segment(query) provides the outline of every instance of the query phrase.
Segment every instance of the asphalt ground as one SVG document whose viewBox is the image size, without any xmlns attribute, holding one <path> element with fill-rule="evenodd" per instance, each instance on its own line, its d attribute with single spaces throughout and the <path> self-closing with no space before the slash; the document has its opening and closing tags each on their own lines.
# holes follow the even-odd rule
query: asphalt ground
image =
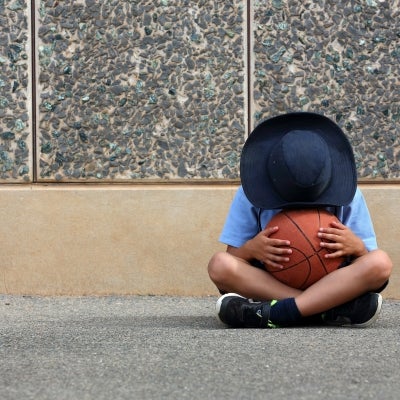
<svg viewBox="0 0 400 400">
<path fill-rule="evenodd" d="M 400 301 L 388 300 L 384 301 L 381 315 L 375 324 L 365 329 L 316 327 L 264 330 L 226 328 L 215 318 L 215 297 L 199 298 L 138 296 L 130 297 L 58 297 L 54 298 L 10 296 L 4 295 L 0 297 L 0 396 L 1 400 L 92 399 L 306 399 L 400 399 Z"/>
</svg>

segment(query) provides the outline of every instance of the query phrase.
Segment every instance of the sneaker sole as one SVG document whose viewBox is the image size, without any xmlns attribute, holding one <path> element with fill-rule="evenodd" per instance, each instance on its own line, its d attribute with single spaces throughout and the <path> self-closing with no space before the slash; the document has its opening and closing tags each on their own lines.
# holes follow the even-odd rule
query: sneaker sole
<svg viewBox="0 0 400 400">
<path fill-rule="evenodd" d="M 218 320 L 224 323 L 219 316 L 223 300 L 227 297 L 236 296 L 234 297 L 246 298 L 235 293 L 228 293 L 226 294 L 225 294 L 218 299 L 216 305 L 216 309 Z"/>
<path fill-rule="evenodd" d="M 378 296 L 378 304 L 377 309 L 374 315 L 367 321 L 363 323 L 359 324 L 354 324 L 342 325 L 346 327 L 362 328 L 367 327 L 374 323 L 377 319 L 380 313 L 382 305 L 382 297 L 379 293 Z"/>
</svg>

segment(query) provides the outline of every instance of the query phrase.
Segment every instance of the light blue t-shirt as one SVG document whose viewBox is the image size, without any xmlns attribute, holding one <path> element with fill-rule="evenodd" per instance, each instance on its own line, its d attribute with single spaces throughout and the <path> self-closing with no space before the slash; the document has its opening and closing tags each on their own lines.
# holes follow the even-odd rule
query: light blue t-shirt
<svg viewBox="0 0 400 400">
<path fill-rule="evenodd" d="M 264 229 L 267 224 L 274 215 L 282 210 L 278 209 L 272 210 L 261 210 L 252 205 L 245 195 L 242 186 L 240 186 L 233 200 L 221 234 L 219 240 L 224 244 L 239 248 L 240 247 L 259 233 L 260 229 Z M 339 220 L 345 225 L 352 230 L 353 233 L 362 239 L 368 251 L 376 249 L 377 245 L 376 237 L 370 215 L 364 198 L 358 187 L 352 201 L 349 205 L 340 207 L 325 207 L 328 211 L 336 215 Z"/>
</svg>

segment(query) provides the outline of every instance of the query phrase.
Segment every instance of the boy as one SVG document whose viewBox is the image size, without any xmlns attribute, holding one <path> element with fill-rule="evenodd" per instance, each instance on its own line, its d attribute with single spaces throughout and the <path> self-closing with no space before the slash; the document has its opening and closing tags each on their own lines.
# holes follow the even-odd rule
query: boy
<svg viewBox="0 0 400 400">
<path fill-rule="evenodd" d="M 320 322 L 331 325 L 361 327 L 370 325 L 378 317 L 383 299 L 379 293 L 386 287 L 392 268 L 392 263 L 388 255 L 377 247 L 376 239 L 369 213 L 362 194 L 358 188 L 355 162 L 351 146 L 342 130 L 330 119 L 316 113 L 301 112 L 286 114 L 266 120 L 256 127 L 245 143 L 241 156 L 240 167 L 242 186 L 238 189 L 219 240 L 227 245 L 227 251 L 215 254 L 209 262 L 208 274 L 223 296 L 217 301 L 217 312 L 221 321 L 231 327 L 270 328 Z M 303 291 L 286 286 L 266 271 L 264 264 L 278 269 L 288 262 L 291 254 L 290 239 L 284 240 L 269 238 L 280 227 L 264 228 L 274 214 L 287 207 L 323 207 L 336 215 L 341 222 L 320 229 L 318 236 L 321 240 L 321 246 L 330 249 L 329 257 L 345 257 L 349 260 L 348 265 L 327 275 Z"/>
</svg>

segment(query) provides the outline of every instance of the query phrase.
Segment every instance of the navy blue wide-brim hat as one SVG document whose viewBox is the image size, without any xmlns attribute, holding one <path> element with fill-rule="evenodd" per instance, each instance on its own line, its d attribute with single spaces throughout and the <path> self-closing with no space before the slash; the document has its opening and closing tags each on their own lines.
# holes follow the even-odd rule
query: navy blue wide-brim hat
<svg viewBox="0 0 400 400">
<path fill-rule="evenodd" d="M 271 209 L 294 207 L 342 206 L 349 204 L 354 197 L 357 185 L 357 175 L 353 151 L 346 136 L 338 125 L 328 118 L 319 114 L 307 112 L 294 112 L 267 119 L 260 123 L 249 136 L 243 148 L 240 163 L 241 182 L 246 196 L 253 205 L 260 208 Z"/>
</svg>

